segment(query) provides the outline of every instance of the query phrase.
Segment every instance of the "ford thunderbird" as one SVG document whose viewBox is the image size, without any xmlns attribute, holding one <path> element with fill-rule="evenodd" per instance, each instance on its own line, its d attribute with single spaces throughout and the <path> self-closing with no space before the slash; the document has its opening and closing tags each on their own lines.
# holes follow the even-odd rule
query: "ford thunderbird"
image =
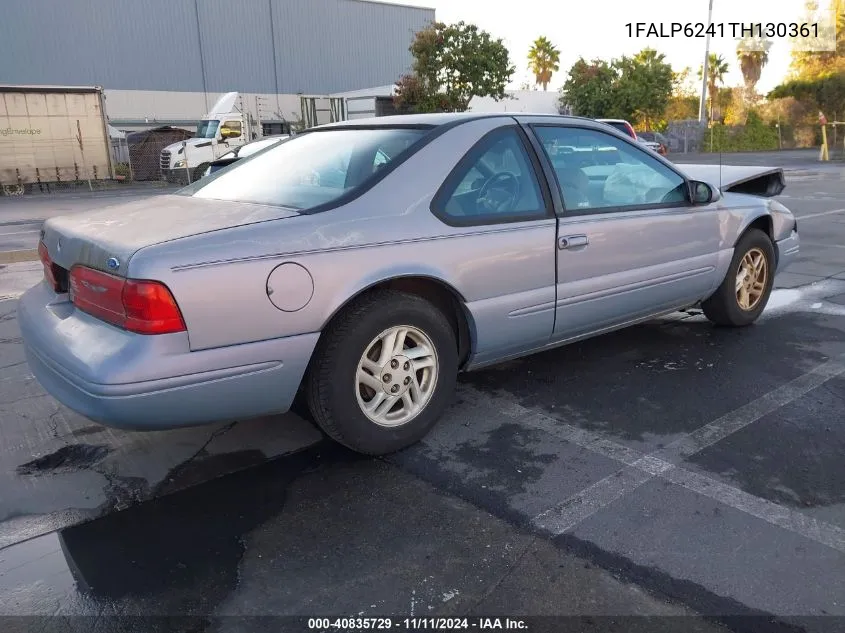
<svg viewBox="0 0 845 633">
<path fill-rule="evenodd" d="M 30 368 L 45 389 L 64 405 L 101 424 L 127 429 L 151 430 L 285 413 L 297 399 L 329 437 L 369 455 L 393 452 L 419 440 L 433 427 L 452 399 L 458 374 L 545 350 L 697 305 L 718 326 L 750 326 L 765 309 L 775 277 L 799 253 L 797 218 L 775 198 L 785 188 L 782 169 L 675 165 L 610 126 L 583 118 L 499 113 L 392 116 L 320 126 L 229 166 L 177 192 L 106 209 L 53 218 L 44 223 L 39 248 L 44 275 L 20 300 L 18 316 Z"/>
</svg>

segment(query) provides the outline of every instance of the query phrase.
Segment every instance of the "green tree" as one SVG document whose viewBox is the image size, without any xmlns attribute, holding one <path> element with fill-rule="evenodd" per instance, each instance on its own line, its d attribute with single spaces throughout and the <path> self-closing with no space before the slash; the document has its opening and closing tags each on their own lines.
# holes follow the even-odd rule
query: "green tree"
<svg viewBox="0 0 845 633">
<path fill-rule="evenodd" d="M 647 129 L 651 129 L 665 113 L 673 88 L 674 73 L 663 55 L 652 49 L 645 49 L 633 57 L 624 56 L 609 63 L 603 60 L 586 61 L 582 57 L 572 66 L 562 91 L 562 102 L 570 106 L 576 114 L 594 118 L 620 118 L 641 123 Z"/>
<path fill-rule="evenodd" d="M 626 114 L 626 119 L 635 121 L 648 132 L 665 113 L 672 93 L 674 76 L 671 65 L 665 61 L 665 55 L 647 47 L 632 57 L 624 56 L 611 64 L 618 74 L 615 88 L 619 111 Z"/>
<path fill-rule="evenodd" d="M 474 96 L 489 96 L 497 100 L 506 98 L 505 88 L 516 68 L 510 62 L 508 51 L 501 39 L 494 39 L 490 34 L 462 21 L 455 24 L 434 23 L 417 33 L 409 49 L 414 59 L 413 72 L 400 78 L 394 100 L 398 109 L 413 112 L 451 111 L 465 111 Z"/>
<path fill-rule="evenodd" d="M 542 86 L 543 90 L 546 91 L 549 83 L 554 72 L 559 71 L 560 52 L 545 36 L 541 36 L 534 41 L 528 53 L 529 68 L 535 77 L 535 83 Z"/>
<path fill-rule="evenodd" d="M 592 118 L 614 118 L 619 116 L 614 87 L 617 75 L 616 71 L 605 60 L 595 59 L 589 62 L 580 57 L 569 70 L 568 77 L 561 91 L 561 104 L 570 106 L 574 114 Z"/>
<path fill-rule="evenodd" d="M 825 113 L 829 120 L 833 120 L 839 115 L 845 115 L 845 76 L 845 72 L 840 72 L 836 74 L 808 80 L 798 79 L 787 82 L 778 86 L 768 94 L 768 99 L 776 99 L 793 97 L 800 102 L 812 104 L 815 110 Z"/>
<path fill-rule="evenodd" d="M 718 92 L 717 94 L 718 85 L 723 82 L 729 68 L 728 64 L 721 55 L 711 53 L 708 58 L 707 71 L 707 78 L 709 101 L 710 120 L 713 121 L 715 113 L 716 102 L 718 101 Z M 698 73 L 699 78 L 702 78 L 703 68 L 700 67 Z"/>
<path fill-rule="evenodd" d="M 768 53 L 773 43 L 765 38 L 747 37 L 738 42 L 736 53 L 745 84 L 745 101 L 752 106 L 756 100 L 756 92 L 755 87 L 761 76 L 762 71 L 769 59 Z"/>
</svg>

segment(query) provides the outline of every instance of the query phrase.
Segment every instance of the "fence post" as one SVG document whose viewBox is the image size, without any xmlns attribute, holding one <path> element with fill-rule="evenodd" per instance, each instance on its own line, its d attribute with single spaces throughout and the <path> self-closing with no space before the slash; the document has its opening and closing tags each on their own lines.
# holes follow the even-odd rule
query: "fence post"
<svg viewBox="0 0 845 633">
<path fill-rule="evenodd" d="M 134 167 L 133 169 L 131 154 L 128 142 L 128 138 L 124 138 L 123 140 L 126 144 L 126 150 L 127 162 L 129 170 L 129 176 L 131 181 L 134 182 L 135 178 L 134 177 Z"/>
<path fill-rule="evenodd" d="M 182 144 L 185 163 L 186 183 L 187 185 L 191 184 L 190 171 L 189 167 L 187 149 L 187 145 L 186 141 L 183 141 Z"/>
</svg>

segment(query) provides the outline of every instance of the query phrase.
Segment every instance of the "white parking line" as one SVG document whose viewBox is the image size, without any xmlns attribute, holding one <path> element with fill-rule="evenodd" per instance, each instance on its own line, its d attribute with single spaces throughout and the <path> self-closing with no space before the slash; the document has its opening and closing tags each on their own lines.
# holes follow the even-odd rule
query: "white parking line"
<svg viewBox="0 0 845 633">
<path fill-rule="evenodd" d="M 845 552 L 845 529 L 817 520 L 802 513 L 761 498 L 707 476 L 685 469 L 676 463 L 744 428 L 768 414 L 790 403 L 833 378 L 845 374 L 844 358 L 840 357 L 822 364 L 803 375 L 769 392 L 765 395 L 649 454 L 644 454 L 600 434 L 573 426 L 515 403 L 502 394 L 492 396 L 513 414 L 520 410 L 524 412 L 518 423 L 564 440 L 620 463 L 623 467 L 581 491 L 539 513 L 532 521 L 535 527 L 557 536 L 570 530 L 589 517 L 653 479 L 661 478 L 713 499 L 723 504 L 836 550 Z M 489 401 L 490 394 L 474 394 Z M 476 391 L 465 386 L 466 391 Z"/>
<path fill-rule="evenodd" d="M 605 507 L 628 494 L 654 478 L 652 474 L 631 466 L 615 472 L 580 492 L 572 496 L 559 505 L 550 508 L 536 516 L 533 520 L 535 527 L 555 535 L 564 533 Z"/>
<path fill-rule="evenodd" d="M 834 377 L 845 373 L 845 365 L 837 358 L 816 367 L 809 372 L 771 391 L 759 398 L 719 418 L 680 438 L 652 454 L 659 459 L 675 464 L 753 423 L 768 414 L 790 403 Z"/>
<path fill-rule="evenodd" d="M 831 210 L 817 213 L 796 216 L 796 219 L 801 220 L 806 220 L 814 218 L 819 217 L 837 214 L 845 212 L 845 209 L 835 209 Z"/>
<path fill-rule="evenodd" d="M 804 514 L 745 492 L 739 489 L 717 481 L 703 475 L 680 468 L 672 468 L 662 475 L 664 479 L 770 523 L 841 552 L 845 552 L 845 531 L 838 526 L 826 523 Z"/>
</svg>

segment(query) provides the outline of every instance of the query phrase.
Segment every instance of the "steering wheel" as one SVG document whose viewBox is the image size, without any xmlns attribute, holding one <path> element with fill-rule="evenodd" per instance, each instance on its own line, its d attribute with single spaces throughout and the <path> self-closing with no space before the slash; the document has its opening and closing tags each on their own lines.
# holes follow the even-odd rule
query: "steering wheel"
<svg viewBox="0 0 845 633">
<path fill-rule="evenodd" d="M 664 189 L 658 187 L 648 188 L 643 198 L 643 202 L 647 204 L 656 203 L 660 203 L 665 202 L 664 198 L 666 193 Z"/>
<path fill-rule="evenodd" d="M 476 203 L 482 212 L 508 211 L 513 209 L 519 196 L 520 188 L 519 180 L 512 172 L 498 172 L 488 179 L 480 188 L 476 199 Z"/>
<path fill-rule="evenodd" d="M 646 193 L 644 197 L 644 203 L 648 204 L 651 203 L 660 203 L 681 202 L 676 198 L 677 188 L 667 191 L 661 187 L 656 187 L 654 188 L 650 188 Z"/>
</svg>

